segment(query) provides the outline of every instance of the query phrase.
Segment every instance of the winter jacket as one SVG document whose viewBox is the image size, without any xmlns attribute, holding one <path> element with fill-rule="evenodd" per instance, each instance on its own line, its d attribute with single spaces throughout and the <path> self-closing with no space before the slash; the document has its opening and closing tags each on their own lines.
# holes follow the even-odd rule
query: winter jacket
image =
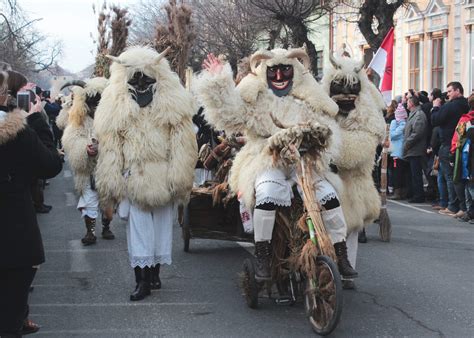
<svg viewBox="0 0 474 338">
<path fill-rule="evenodd" d="M 454 166 L 453 181 L 458 182 L 465 177 L 470 175 L 464 175 L 462 170 L 468 168 L 469 164 L 468 156 L 469 158 L 470 149 L 472 144 L 470 139 L 468 139 L 467 133 L 468 129 L 472 128 L 472 121 L 474 117 L 474 110 L 464 115 L 460 118 L 455 130 L 452 140 L 451 149 L 451 153 L 455 154 L 454 159 Z M 466 142 L 468 143 L 466 146 Z"/>
<path fill-rule="evenodd" d="M 27 126 L 23 115 L 20 111 L 6 113 L 6 107 L 0 107 L 0 158 L 1 162 L 0 171 L 0 214 L 2 218 L 0 224 L 0 269 L 25 268 L 44 263 L 44 253 L 42 241 L 30 192 L 30 184 L 34 177 L 45 178 L 52 178 L 61 171 L 62 163 L 55 148 L 42 143 L 34 130 Z"/>
<path fill-rule="evenodd" d="M 451 146 L 450 151 L 451 153 L 455 153 L 456 150 L 463 142 L 459 139 L 465 136 L 467 130 L 466 125 L 466 124 L 474 118 L 474 110 L 472 111 L 471 111 L 466 114 L 462 115 L 458 122 L 453 135 L 451 142 Z M 459 140 L 462 143 L 458 143 Z"/>
<path fill-rule="evenodd" d="M 402 120 L 398 121 L 394 119 L 390 124 L 390 132 L 391 156 L 395 158 L 401 158 L 403 154 L 404 131 L 406 124 L 406 120 Z"/>
<path fill-rule="evenodd" d="M 467 100 L 465 97 L 460 97 L 450 101 L 446 103 L 440 107 L 433 107 L 431 114 L 431 123 L 433 127 L 439 126 L 441 130 L 441 145 L 444 146 L 451 147 L 451 141 L 457 124 L 461 116 L 465 114 L 469 111 L 469 108 Z"/>
<path fill-rule="evenodd" d="M 430 145 L 433 151 L 434 156 L 435 155 L 438 155 L 438 153 L 441 143 L 440 135 L 441 131 L 440 132 L 440 127 L 434 127 L 432 131 Z"/>
<path fill-rule="evenodd" d="M 49 148 L 54 147 L 53 135 L 49 126 L 42 113 L 38 112 L 32 114 L 27 117 L 27 122 L 28 126 L 34 130 L 40 139 L 43 143 L 45 145 Z"/>
<path fill-rule="evenodd" d="M 404 133 L 403 158 L 418 156 L 422 156 L 426 155 L 426 139 L 428 130 L 428 126 L 426 116 L 419 105 L 414 111 L 410 112 L 405 128 Z"/>
</svg>

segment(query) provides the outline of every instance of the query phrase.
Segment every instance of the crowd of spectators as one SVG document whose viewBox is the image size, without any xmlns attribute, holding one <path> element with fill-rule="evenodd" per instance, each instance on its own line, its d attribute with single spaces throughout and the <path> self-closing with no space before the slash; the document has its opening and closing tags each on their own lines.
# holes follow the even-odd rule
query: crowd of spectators
<svg viewBox="0 0 474 338">
<path fill-rule="evenodd" d="M 38 331 L 40 327 L 28 318 L 28 295 L 38 267 L 44 262 L 45 258 L 42 240 L 36 216 L 36 212 L 49 212 L 50 208 L 43 203 L 41 186 L 43 188 L 45 180 L 58 174 L 62 168 L 61 151 L 55 146 L 54 137 L 49 124 L 50 120 L 45 110 L 41 94 L 34 85 L 28 82 L 25 76 L 13 70 L 8 64 L 0 62 L 0 155 L 1 163 L 0 170 L 0 213 L 2 217 L 0 224 L 0 288 L 0 337 L 17 337 Z M 20 104 L 20 97 L 28 99 L 22 101 L 27 105 Z"/>
<path fill-rule="evenodd" d="M 463 85 L 458 82 L 449 82 L 445 92 L 438 88 L 433 89 L 431 93 L 411 89 L 402 96 L 391 102 L 387 109 L 385 117 L 386 121 L 390 126 L 389 190 L 391 199 L 398 200 L 407 199 L 409 203 L 418 203 L 431 202 L 433 209 L 438 210 L 439 214 L 455 217 L 461 221 L 474 223 L 474 159 L 471 145 L 474 140 L 474 93 L 465 98 Z"/>
</svg>

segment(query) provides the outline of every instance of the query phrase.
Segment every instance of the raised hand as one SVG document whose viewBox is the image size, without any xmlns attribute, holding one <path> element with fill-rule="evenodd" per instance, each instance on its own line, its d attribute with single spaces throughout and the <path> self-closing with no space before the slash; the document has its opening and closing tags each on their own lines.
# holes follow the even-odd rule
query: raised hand
<svg viewBox="0 0 474 338">
<path fill-rule="evenodd" d="M 221 62 L 214 54 L 210 53 L 204 61 L 203 60 L 202 68 L 212 74 L 217 74 L 221 72 L 223 68 L 223 64 Z"/>
</svg>

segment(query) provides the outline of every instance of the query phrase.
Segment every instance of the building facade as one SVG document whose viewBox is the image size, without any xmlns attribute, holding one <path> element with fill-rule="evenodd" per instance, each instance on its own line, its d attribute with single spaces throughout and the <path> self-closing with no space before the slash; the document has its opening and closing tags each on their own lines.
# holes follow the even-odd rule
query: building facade
<svg viewBox="0 0 474 338">
<path fill-rule="evenodd" d="M 393 88 L 393 95 L 401 94 L 411 88 L 418 90 L 430 91 L 434 88 L 440 88 L 444 90 L 450 81 L 458 81 L 463 84 L 466 96 L 470 94 L 474 88 L 474 34 L 473 30 L 474 20 L 474 0 L 416 0 L 407 8 L 402 7 L 395 13 L 395 32 Z M 340 53 L 345 47 L 353 57 L 365 59 L 367 65 L 370 61 L 373 55 L 356 24 L 357 14 L 350 11 L 355 9 L 341 7 L 333 14 L 330 26 L 331 47 L 333 52 Z"/>
</svg>

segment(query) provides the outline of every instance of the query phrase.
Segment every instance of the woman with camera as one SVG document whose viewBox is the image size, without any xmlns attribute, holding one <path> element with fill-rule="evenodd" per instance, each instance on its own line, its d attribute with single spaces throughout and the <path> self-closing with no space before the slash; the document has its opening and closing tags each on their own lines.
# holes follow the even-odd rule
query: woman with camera
<svg viewBox="0 0 474 338">
<path fill-rule="evenodd" d="M 13 87 L 13 80 L 9 81 L 9 76 L 15 77 L 15 73 L 8 69 L 8 65 L 0 65 L 0 160 L 2 164 L 0 168 L 0 213 L 1 217 L 0 228 L 0 329 L 1 337 L 18 337 L 26 332 L 22 331 L 24 322 L 28 314 L 28 292 L 32 282 L 38 266 L 45 261 L 43 246 L 30 191 L 30 185 L 33 177 L 50 178 L 58 174 L 62 168 L 62 163 L 56 149 L 48 144 L 43 144 L 38 136 L 27 124 L 25 118 L 29 114 L 17 108 L 12 107 L 9 92 L 9 83 L 11 91 L 16 93 L 18 89 Z M 29 113 L 33 113 L 38 107 L 31 106 Z"/>
</svg>

